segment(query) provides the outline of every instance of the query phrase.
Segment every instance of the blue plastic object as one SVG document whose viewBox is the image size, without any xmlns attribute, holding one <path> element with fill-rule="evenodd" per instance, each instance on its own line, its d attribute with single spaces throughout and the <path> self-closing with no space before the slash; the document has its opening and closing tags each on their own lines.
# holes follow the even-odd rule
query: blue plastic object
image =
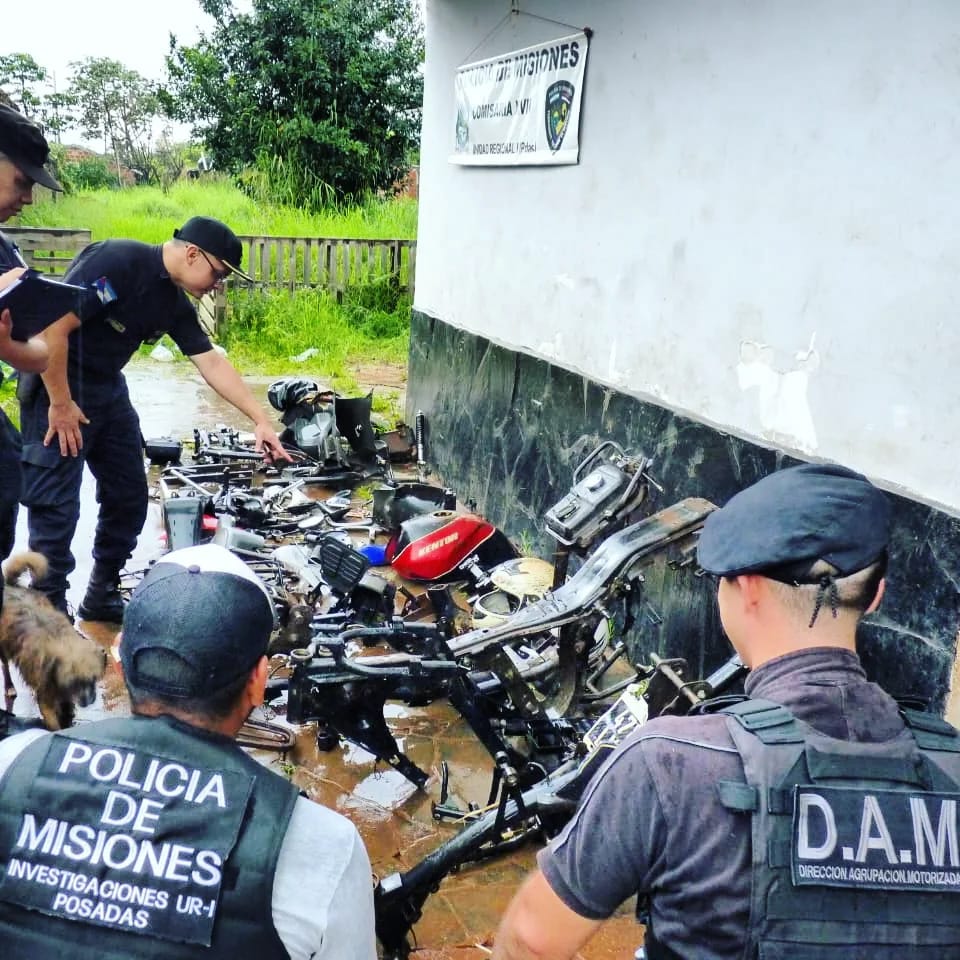
<svg viewBox="0 0 960 960">
<path fill-rule="evenodd" d="M 358 551 L 369 560 L 372 565 L 382 565 L 386 564 L 386 549 L 385 545 L 379 544 L 366 544 L 358 548 Z"/>
</svg>

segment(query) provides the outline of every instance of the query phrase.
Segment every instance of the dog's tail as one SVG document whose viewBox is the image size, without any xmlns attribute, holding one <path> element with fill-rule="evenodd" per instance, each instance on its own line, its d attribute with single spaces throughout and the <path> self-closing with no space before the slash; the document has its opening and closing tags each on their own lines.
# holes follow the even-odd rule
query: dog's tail
<svg viewBox="0 0 960 960">
<path fill-rule="evenodd" d="M 25 572 L 29 571 L 31 575 L 31 583 L 34 584 L 46 574 L 48 567 L 48 562 L 42 554 L 32 551 L 24 551 L 10 557 L 3 565 L 3 576 L 6 584 L 16 584 L 20 578 Z"/>
</svg>

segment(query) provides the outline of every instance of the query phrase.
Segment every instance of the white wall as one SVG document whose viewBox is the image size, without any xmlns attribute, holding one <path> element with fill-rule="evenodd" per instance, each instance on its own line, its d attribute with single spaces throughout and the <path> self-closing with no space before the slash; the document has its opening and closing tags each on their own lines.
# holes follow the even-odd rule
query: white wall
<svg viewBox="0 0 960 960">
<path fill-rule="evenodd" d="M 750 438 L 809 456 L 841 461 L 913 495 L 960 511 L 960 375 L 960 151 L 960 3 L 950 0 L 628 0 L 522 0 L 522 10 L 594 29 L 589 55 L 578 167 L 465 169 L 448 163 L 454 134 L 453 71 L 510 8 L 509 0 L 427 0 L 427 56 L 416 307 L 431 316 Z M 480 59 L 574 31 L 523 16 L 513 19 L 468 59 Z"/>
</svg>

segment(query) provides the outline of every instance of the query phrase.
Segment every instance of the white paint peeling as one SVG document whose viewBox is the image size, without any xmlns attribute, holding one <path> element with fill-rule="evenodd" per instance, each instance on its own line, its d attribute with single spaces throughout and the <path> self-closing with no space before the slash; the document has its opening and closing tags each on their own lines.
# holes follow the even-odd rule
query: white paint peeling
<svg viewBox="0 0 960 960">
<path fill-rule="evenodd" d="M 618 339 L 614 338 L 610 340 L 609 348 L 607 370 L 607 382 L 614 386 L 620 386 L 628 383 L 629 379 L 627 371 L 618 369 Z"/>
<path fill-rule="evenodd" d="M 555 330 L 553 340 L 546 340 L 541 342 L 536 349 L 547 360 L 554 361 L 564 357 L 564 341 L 563 332 L 559 329 Z"/>
<path fill-rule="evenodd" d="M 741 391 L 756 390 L 756 407 L 762 434 L 765 439 L 809 453 L 817 449 L 817 437 L 808 401 L 809 377 L 819 369 L 819 357 L 815 348 L 815 333 L 806 349 L 794 354 L 795 368 L 789 371 L 778 371 L 774 365 L 774 350 L 769 345 L 750 340 L 741 341 L 736 372 Z"/>
</svg>

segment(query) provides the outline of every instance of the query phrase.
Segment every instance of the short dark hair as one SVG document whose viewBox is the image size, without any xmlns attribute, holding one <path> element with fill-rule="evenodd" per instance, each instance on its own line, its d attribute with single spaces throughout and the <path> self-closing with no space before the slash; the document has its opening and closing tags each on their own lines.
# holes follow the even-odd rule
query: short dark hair
<svg viewBox="0 0 960 960">
<path fill-rule="evenodd" d="M 834 577 L 834 567 L 824 561 L 818 561 L 810 571 L 810 576 L 830 577 L 835 590 L 836 604 L 838 609 L 852 610 L 860 617 L 866 612 L 874 600 L 887 568 L 887 555 L 885 551 L 874 563 L 845 577 Z M 770 579 L 780 600 L 799 616 L 808 620 L 816 609 L 819 597 L 825 608 L 823 612 L 828 615 L 830 606 L 830 587 L 824 588 L 818 582 L 786 583 L 778 579 Z M 820 593 L 826 588 L 826 596 Z"/>
<path fill-rule="evenodd" d="M 133 713 L 141 712 L 146 706 L 158 708 L 160 712 L 166 712 L 195 717 L 200 720 L 221 720 L 229 716 L 237 705 L 249 678 L 249 672 L 206 694 L 202 697 L 168 697 L 150 690 L 144 689 L 126 681 L 126 685 Z"/>
</svg>

